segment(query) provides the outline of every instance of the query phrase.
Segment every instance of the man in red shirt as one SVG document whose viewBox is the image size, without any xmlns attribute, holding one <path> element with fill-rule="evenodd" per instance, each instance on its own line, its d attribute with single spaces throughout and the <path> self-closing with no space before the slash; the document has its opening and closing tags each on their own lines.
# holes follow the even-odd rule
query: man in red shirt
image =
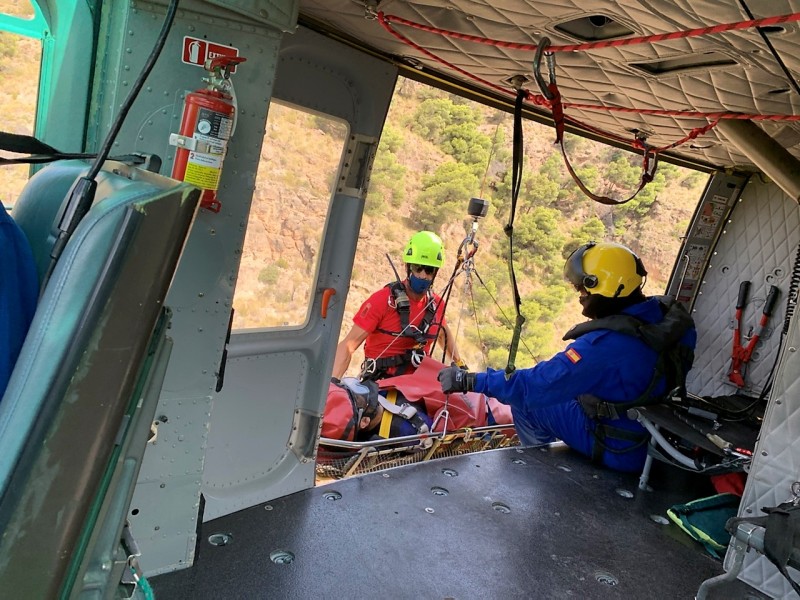
<svg viewBox="0 0 800 600">
<path fill-rule="evenodd" d="M 354 352 L 364 343 L 365 362 L 362 366 L 361 378 L 373 380 L 413 372 L 423 359 L 431 350 L 434 340 L 442 337 L 446 355 L 456 363 L 462 363 L 455 345 L 455 341 L 445 322 L 443 300 L 430 289 L 443 261 L 443 246 L 440 237 L 430 231 L 421 231 L 412 236 L 405 248 L 403 260 L 406 265 L 406 279 L 388 284 L 371 295 L 363 304 L 353 320 L 353 326 L 345 338 L 338 344 L 332 373 L 334 377 L 341 378 L 347 370 Z"/>
</svg>

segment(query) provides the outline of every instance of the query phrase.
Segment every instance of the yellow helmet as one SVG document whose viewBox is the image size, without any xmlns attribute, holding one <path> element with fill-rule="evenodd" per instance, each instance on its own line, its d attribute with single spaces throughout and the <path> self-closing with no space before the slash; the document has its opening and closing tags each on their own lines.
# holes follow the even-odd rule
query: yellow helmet
<svg viewBox="0 0 800 600">
<path fill-rule="evenodd" d="M 613 243 L 601 243 L 589 242 L 576 249 L 567 259 L 564 269 L 564 275 L 575 286 L 582 287 L 590 294 L 611 298 L 626 297 L 642 285 L 647 272 L 640 258 L 627 247 Z"/>
<path fill-rule="evenodd" d="M 406 246 L 403 256 L 403 261 L 408 264 L 415 264 L 433 267 L 437 269 L 442 267 L 444 260 L 444 253 L 443 244 L 441 238 L 433 232 L 427 231 L 420 231 L 412 236 Z"/>
</svg>

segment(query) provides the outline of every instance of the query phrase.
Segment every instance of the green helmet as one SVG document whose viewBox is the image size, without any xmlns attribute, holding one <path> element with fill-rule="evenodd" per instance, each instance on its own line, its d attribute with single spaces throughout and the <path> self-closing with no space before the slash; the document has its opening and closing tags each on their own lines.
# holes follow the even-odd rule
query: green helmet
<svg viewBox="0 0 800 600">
<path fill-rule="evenodd" d="M 436 268 L 441 268 L 444 262 L 444 255 L 443 244 L 441 238 L 433 232 L 427 231 L 420 231 L 412 236 L 406 246 L 403 257 L 403 261 L 407 264 L 415 264 L 429 266 Z"/>
</svg>

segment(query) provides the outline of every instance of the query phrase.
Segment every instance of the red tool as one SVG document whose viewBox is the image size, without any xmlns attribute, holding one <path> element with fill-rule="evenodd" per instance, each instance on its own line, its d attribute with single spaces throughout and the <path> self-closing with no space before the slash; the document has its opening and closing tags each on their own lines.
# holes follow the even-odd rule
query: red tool
<svg viewBox="0 0 800 600">
<path fill-rule="evenodd" d="M 741 323 L 742 313 L 747 301 L 747 297 L 751 283 L 750 281 L 741 281 L 736 307 L 732 354 L 732 365 L 729 379 L 738 387 L 744 387 L 745 383 L 743 373 L 744 366 L 748 363 L 770 317 L 773 309 L 777 301 L 780 290 L 777 286 L 771 285 L 765 302 L 758 328 L 745 347 L 741 346 Z"/>
</svg>

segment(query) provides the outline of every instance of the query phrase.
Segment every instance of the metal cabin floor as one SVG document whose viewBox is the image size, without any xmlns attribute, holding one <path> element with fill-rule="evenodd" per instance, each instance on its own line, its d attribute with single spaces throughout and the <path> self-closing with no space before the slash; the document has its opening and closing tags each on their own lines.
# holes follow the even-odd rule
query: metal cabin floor
<svg viewBox="0 0 800 600">
<path fill-rule="evenodd" d="M 701 497 L 696 489 L 679 492 L 638 492 L 637 477 L 598 469 L 565 447 L 548 449 L 510 448 L 422 463 L 336 482 L 281 498 L 202 524 L 196 564 L 190 569 L 155 577 L 150 581 L 157 599 L 372 599 L 550 599 L 561 598 L 692 599 L 703 580 L 722 573 L 722 567 L 676 526 L 656 523 L 650 515 L 665 516 L 669 506 Z M 739 581 L 715 590 L 712 598 L 760 598 L 764 597 Z M 684 473 L 670 469 L 654 473 L 653 487 L 685 483 Z M 210 545 L 208 537 L 221 532 L 233 537 L 225 546 Z M 292 562 L 273 562 L 270 556 L 294 556 Z M 629 491 L 634 497 L 626 498 L 618 492 Z"/>
</svg>

